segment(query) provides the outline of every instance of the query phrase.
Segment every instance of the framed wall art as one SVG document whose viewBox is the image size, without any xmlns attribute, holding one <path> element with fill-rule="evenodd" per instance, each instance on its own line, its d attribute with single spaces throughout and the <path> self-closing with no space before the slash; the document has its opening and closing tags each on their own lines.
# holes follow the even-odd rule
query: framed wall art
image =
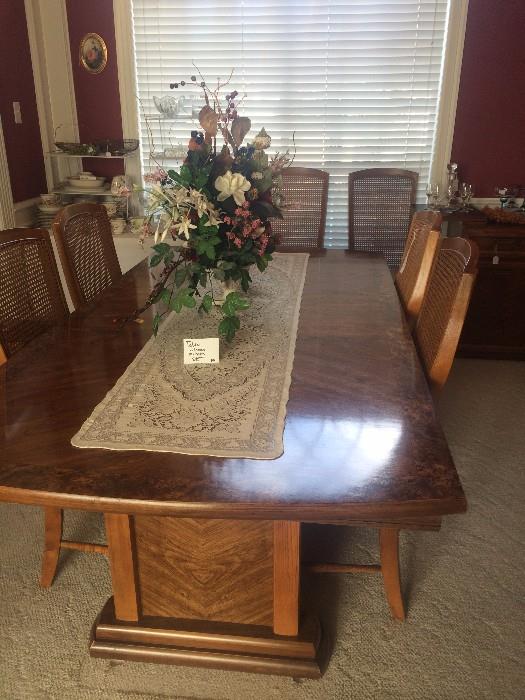
<svg viewBox="0 0 525 700">
<path fill-rule="evenodd" d="M 107 48 L 105 43 L 101 36 L 95 33 L 88 33 L 81 39 L 79 54 L 80 63 L 89 73 L 96 74 L 100 73 L 105 69 L 107 62 Z"/>
</svg>

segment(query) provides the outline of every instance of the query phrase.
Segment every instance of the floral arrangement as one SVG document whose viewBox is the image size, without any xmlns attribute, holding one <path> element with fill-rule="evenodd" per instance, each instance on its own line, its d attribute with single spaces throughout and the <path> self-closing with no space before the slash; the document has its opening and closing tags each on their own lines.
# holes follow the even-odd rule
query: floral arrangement
<svg viewBox="0 0 525 700">
<path fill-rule="evenodd" d="M 160 167 L 146 178 L 148 199 L 142 236 L 154 235 L 153 255 L 150 260 L 150 267 L 164 266 L 160 276 L 144 306 L 135 312 L 135 318 L 152 304 L 162 300 L 167 310 L 154 316 L 154 331 L 156 335 L 162 316 L 172 310 L 178 313 L 185 307 L 207 313 L 220 304 L 221 314 L 218 333 L 230 342 L 240 327 L 238 312 L 249 307 L 249 300 L 240 292 L 247 292 L 251 283 L 250 269 L 254 264 L 263 272 L 271 260 L 276 241 L 272 231 L 270 218 L 282 216 L 272 197 L 279 182 L 281 170 L 292 161 L 288 153 L 275 155 L 270 159 L 266 152 L 272 141 L 263 127 L 250 144 L 242 145 L 251 127 L 250 119 L 238 114 L 243 100 L 235 89 L 221 98 L 221 92 L 231 79 L 210 89 L 203 78 L 199 83 L 195 75 L 189 81 L 202 89 L 205 103 L 199 114 L 200 130 L 191 131 L 186 159 L 178 170 L 165 170 Z M 218 286 L 230 291 L 225 297 L 217 290 Z M 174 88 L 186 85 L 184 80 L 169 87 Z M 222 147 L 216 143 L 222 136 Z"/>
</svg>

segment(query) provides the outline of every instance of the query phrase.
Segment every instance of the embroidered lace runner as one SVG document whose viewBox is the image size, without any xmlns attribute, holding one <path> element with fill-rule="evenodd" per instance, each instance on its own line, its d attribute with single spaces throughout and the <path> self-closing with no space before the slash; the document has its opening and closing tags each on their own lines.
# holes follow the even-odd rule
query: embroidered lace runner
<svg viewBox="0 0 525 700">
<path fill-rule="evenodd" d="M 185 309 L 179 314 L 172 313 L 163 325 L 159 335 L 148 342 L 71 441 L 75 447 L 169 452 L 215 456 L 274 459 L 283 453 L 282 437 L 290 384 L 302 292 L 308 260 L 308 254 L 274 254 L 274 260 L 264 273 L 252 272 L 253 283 L 249 292 L 251 307 L 242 313 L 241 328 L 230 346 L 221 340 L 220 365 L 197 364 L 183 365 L 183 338 L 215 337 L 221 309 L 213 309 L 209 316 Z"/>
</svg>

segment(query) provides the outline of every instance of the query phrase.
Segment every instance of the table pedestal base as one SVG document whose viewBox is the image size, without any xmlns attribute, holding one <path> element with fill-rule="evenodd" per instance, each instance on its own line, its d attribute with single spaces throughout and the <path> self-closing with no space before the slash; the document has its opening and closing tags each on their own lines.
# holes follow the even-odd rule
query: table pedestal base
<svg viewBox="0 0 525 700">
<path fill-rule="evenodd" d="M 254 625 L 246 625 L 148 617 L 142 618 L 140 622 L 120 622 L 115 617 L 113 598 L 110 598 L 94 624 L 90 644 L 90 654 L 94 657 L 212 668 L 317 679 L 321 676 L 321 668 L 324 655 L 320 645 L 321 637 L 319 623 L 311 618 L 303 624 L 298 635 L 293 637 L 274 635 L 269 627 Z"/>
</svg>

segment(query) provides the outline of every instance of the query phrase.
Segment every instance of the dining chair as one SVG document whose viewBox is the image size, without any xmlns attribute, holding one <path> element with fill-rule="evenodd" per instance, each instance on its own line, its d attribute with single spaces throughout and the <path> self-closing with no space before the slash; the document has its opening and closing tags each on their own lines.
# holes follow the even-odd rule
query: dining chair
<svg viewBox="0 0 525 700">
<path fill-rule="evenodd" d="M 478 247 L 473 241 L 455 237 L 441 240 L 431 268 L 430 277 L 417 320 L 414 333 L 417 347 L 433 394 L 443 387 L 450 371 L 463 325 L 477 271 Z M 393 525 L 379 526 L 380 564 L 307 563 L 304 568 L 314 573 L 381 573 L 387 600 L 393 617 L 399 620 L 406 619 L 401 587 L 399 564 L 399 538 L 400 528 Z M 336 524 L 343 526 L 356 526 L 355 522 L 341 522 Z"/>
<path fill-rule="evenodd" d="M 411 327 L 413 326 L 420 310 L 440 236 L 442 217 L 440 213 L 436 211 L 425 210 L 417 212 L 413 215 L 400 267 L 395 276 L 395 285 Z"/>
<path fill-rule="evenodd" d="M 35 337 L 67 319 L 69 313 L 61 285 L 48 231 L 41 229 L 14 228 L 0 232 L 0 343 L 7 359 Z"/>
<path fill-rule="evenodd" d="M 68 320 L 69 313 L 59 276 L 48 231 L 43 229 L 11 229 L 0 232 L 0 365 L 40 334 Z M 91 543 L 62 540 L 63 511 L 59 508 L 50 506 L 44 508 L 44 547 L 40 582 L 43 587 L 49 587 L 55 575 L 61 548 L 106 552 L 106 546 Z"/>
<path fill-rule="evenodd" d="M 477 243 L 457 236 L 441 240 L 432 268 L 428 285 L 414 331 L 415 340 L 433 395 L 437 394 L 447 380 L 453 361 L 463 326 L 476 276 L 479 253 Z"/>
<path fill-rule="evenodd" d="M 397 270 L 401 261 L 415 204 L 418 173 L 408 170 L 388 168 L 371 168 L 350 173 L 348 179 L 348 203 L 349 209 L 348 232 L 348 246 L 350 251 L 376 252 L 383 254 L 391 270 Z"/>
<path fill-rule="evenodd" d="M 329 174 L 322 170 L 312 168 L 292 167 L 283 170 L 279 184 L 275 191 L 275 196 L 282 197 L 283 219 L 272 219 L 272 231 L 276 234 L 278 243 L 277 250 L 282 251 L 303 251 L 323 249 L 325 232 L 329 180 Z"/>
<path fill-rule="evenodd" d="M 74 307 L 76 309 L 95 300 L 104 290 L 118 280 L 122 275 L 113 240 L 110 222 L 105 208 L 101 205 L 89 203 L 79 203 L 64 207 L 53 221 L 53 231 L 64 274 Z"/>
</svg>

